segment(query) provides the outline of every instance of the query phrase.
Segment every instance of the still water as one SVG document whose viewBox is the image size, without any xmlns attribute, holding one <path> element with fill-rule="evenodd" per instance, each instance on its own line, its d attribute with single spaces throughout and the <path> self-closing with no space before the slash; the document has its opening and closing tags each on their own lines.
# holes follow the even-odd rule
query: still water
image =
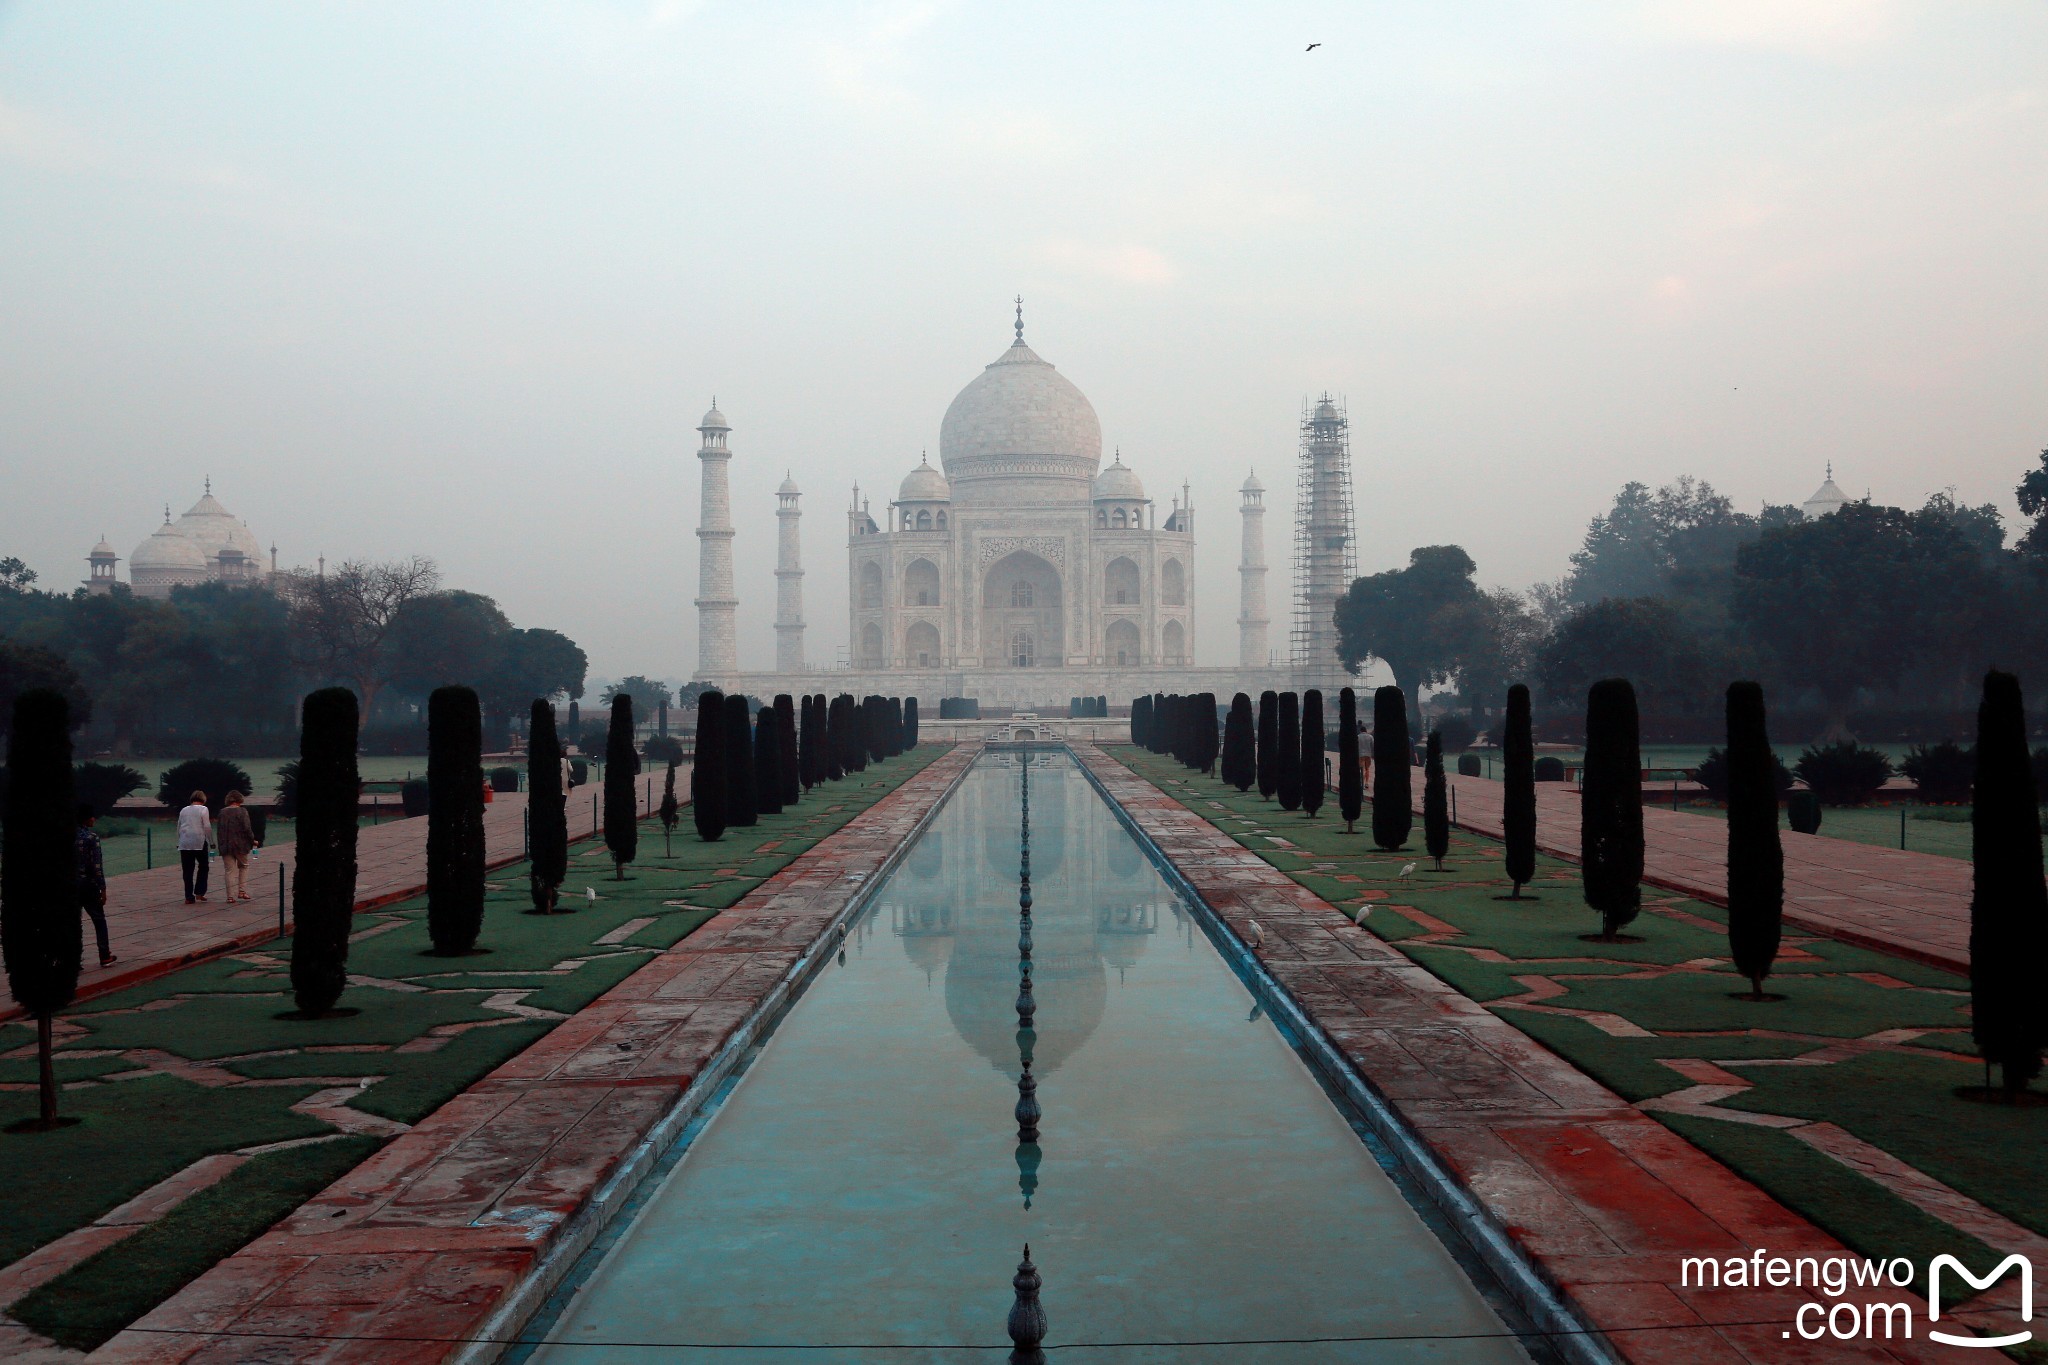
<svg viewBox="0 0 2048 1365">
<path fill-rule="evenodd" d="M 1047 1343 L 1149 1343 L 1056 1352 L 1054 1359 L 1103 1362 L 1526 1360 L 1492 1310 L 1414 1211 L 1070 758 L 1042 752 L 1030 757 L 1033 1029 L 1018 1029 L 1021 756 L 982 756 L 854 926 L 843 954 L 791 1009 L 752 1066 L 564 1308 L 537 1360 L 952 1361 L 1005 1359 L 1012 1276 L 1025 1242 L 1044 1280 Z M 1027 1051 L 1043 1116 L 1037 1143 L 1020 1143 L 1015 1113 Z"/>
</svg>

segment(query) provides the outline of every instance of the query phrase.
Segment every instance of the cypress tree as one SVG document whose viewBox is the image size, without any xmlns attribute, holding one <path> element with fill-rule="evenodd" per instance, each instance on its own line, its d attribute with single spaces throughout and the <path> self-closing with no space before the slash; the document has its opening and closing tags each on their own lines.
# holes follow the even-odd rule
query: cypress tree
<svg viewBox="0 0 2048 1365">
<path fill-rule="evenodd" d="M 904 700 L 904 746 L 906 750 L 915 749 L 919 742 L 918 724 L 919 720 L 917 698 L 911 697 Z"/>
<path fill-rule="evenodd" d="M 1404 847 L 1413 827 L 1411 772 L 1412 760 L 1405 699 L 1400 687 L 1386 686 L 1376 690 L 1374 700 L 1373 756 L 1373 834 L 1376 845 L 1389 852 Z"/>
<path fill-rule="evenodd" d="M 361 786 L 357 762 L 358 708 L 354 694 L 343 686 L 314 691 L 305 698 L 301 711 L 301 745 L 292 887 L 294 926 L 290 972 L 299 1018 L 320 1018 L 334 1009 L 344 989 L 357 869 L 357 805 Z"/>
<path fill-rule="evenodd" d="M 2018 678 L 1996 670 L 1986 675 L 1978 719 L 1972 840 L 1973 881 L 1970 939 L 1970 974 L 1973 1036 L 1987 1069 L 1997 1062 L 2006 1094 L 2012 1098 L 2041 1072 L 2043 1047 L 2048 1047 L 2048 1000 L 2039 978 L 2048 949 L 2048 889 L 2044 889 L 2039 798 L 2026 744 L 2026 723 Z"/>
<path fill-rule="evenodd" d="M 676 794 L 676 779 L 677 762 L 672 758 L 666 763 L 664 781 L 663 797 L 658 809 L 665 836 L 671 836 L 679 820 L 680 807 Z"/>
<path fill-rule="evenodd" d="M 527 790 L 528 801 L 529 883 L 535 912 L 546 913 L 554 910 L 567 869 L 566 794 L 563 784 L 561 747 L 556 730 L 553 703 L 539 698 L 532 703 L 529 726 Z"/>
<path fill-rule="evenodd" d="M 785 809 L 796 804 L 801 800 L 802 786 L 794 705 L 794 698 L 789 694 L 778 694 L 774 702 L 778 726 L 777 743 L 781 773 L 780 802 Z"/>
<path fill-rule="evenodd" d="M 1355 689 L 1346 686 L 1340 693 L 1338 802 L 1340 813 L 1345 822 L 1347 834 L 1354 832 L 1355 823 L 1363 808 L 1363 785 L 1360 767 L 1359 735 Z"/>
<path fill-rule="evenodd" d="M 1763 1000 L 1763 985 L 1780 947 L 1784 876 L 1775 757 L 1768 740 L 1764 693 L 1758 683 L 1737 681 L 1729 686 L 1726 696 L 1726 759 L 1728 771 L 1727 854 L 1728 935 L 1735 968 L 1752 982 L 1751 1000 Z"/>
<path fill-rule="evenodd" d="M 81 965 L 82 945 L 77 869 L 74 785 L 68 699 L 55 688 L 31 688 L 14 698 L 7 743 L 7 782 L 4 811 L 0 816 L 0 951 L 14 1000 L 36 1020 L 40 1106 L 38 1119 L 17 1125 L 16 1131 L 47 1131 L 60 1127 L 53 1056 L 53 1017 L 73 1000 Z"/>
<path fill-rule="evenodd" d="M 1446 778 L 1443 761 L 1441 737 L 1437 730 L 1433 729 L 1428 732 L 1425 747 L 1425 768 L 1423 813 L 1425 850 L 1436 863 L 1436 870 L 1443 871 L 1443 860 L 1448 851 L 1450 828 Z"/>
<path fill-rule="evenodd" d="M 1514 684 L 1507 694 L 1503 743 L 1503 832 L 1505 848 L 1505 872 L 1513 884 L 1512 899 L 1523 899 L 1523 886 L 1533 880 L 1535 870 L 1537 814 L 1530 695 L 1527 685 Z"/>
<path fill-rule="evenodd" d="M 888 730 L 888 715 L 887 700 L 878 695 L 872 695 L 866 699 L 865 730 L 869 762 L 880 763 L 890 757 Z"/>
<path fill-rule="evenodd" d="M 1266 689 L 1260 697 L 1256 736 L 1255 779 L 1262 799 L 1272 800 L 1277 790 L 1279 778 L 1278 743 L 1278 705 L 1276 691 Z"/>
<path fill-rule="evenodd" d="M 447 685 L 433 690 L 428 700 L 428 818 L 426 860 L 429 933 L 436 956 L 466 955 L 475 945 L 484 915 L 484 847 L 481 707 L 474 689 Z"/>
<path fill-rule="evenodd" d="M 727 827 L 726 810 L 727 787 L 725 741 L 725 694 L 714 689 L 699 694 L 695 744 L 691 783 L 693 821 L 701 842 L 720 840 Z"/>
<path fill-rule="evenodd" d="M 821 770 L 827 780 L 838 781 L 845 775 L 846 738 L 844 734 L 845 719 L 839 697 L 828 698 L 820 693 L 817 700 L 820 729 L 820 754 Z"/>
<path fill-rule="evenodd" d="M 1141 748 L 1146 746 L 1146 738 L 1145 731 L 1149 709 L 1149 698 L 1141 696 L 1133 699 L 1131 704 L 1130 725 L 1131 743 Z"/>
<path fill-rule="evenodd" d="M 814 694 L 805 694 L 801 699 L 798 740 L 799 774 L 805 793 L 824 779 L 819 760 L 819 737 L 820 727 Z"/>
<path fill-rule="evenodd" d="M 1225 726 L 1221 768 L 1223 780 L 1241 792 L 1248 790 L 1255 778 L 1255 765 L 1253 725 L 1251 702 L 1247 694 L 1240 692 L 1235 694 Z"/>
<path fill-rule="evenodd" d="M 1638 710 L 1632 686 L 1626 679 L 1606 679 L 1589 689 L 1582 791 L 1582 878 L 1586 903 L 1602 915 L 1602 939 L 1609 941 L 1639 913 L 1644 851 Z"/>
<path fill-rule="evenodd" d="M 1172 719 L 1167 694 L 1155 692 L 1152 696 L 1153 723 L 1148 727 L 1151 741 L 1148 746 L 1153 752 L 1164 755 L 1170 752 L 1173 738 Z"/>
<path fill-rule="evenodd" d="M 581 731 L 580 705 L 576 699 L 572 697 L 568 709 L 568 733 L 571 743 L 580 743 Z"/>
<path fill-rule="evenodd" d="M 612 700 L 607 739 L 603 797 L 604 839 L 615 863 L 615 879 L 625 880 L 624 867 L 637 856 L 638 828 L 637 778 L 639 769 L 631 695 L 622 692 Z"/>
<path fill-rule="evenodd" d="M 1279 694 L 1277 701 L 1276 767 L 1276 791 L 1279 804 L 1283 810 L 1291 811 L 1299 809 L 1302 803 L 1301 736 L 1298 694 L 1289 691 Z"/>
<path fill-rule="evenodd" d="M 889 757 L 893 758 L 901 755 L 905 748 L 904 733 L 904 702 L 900 696 L 889 700 Z"/>
<path fill-rule="evenodd" d="M 1310 689 L 1304 693 L 1301 723 L 1301 804 L 1306 816 L 1314 819 L 1324 802 L 1327 785 L 1325 754 L 1326 732 L 1323 715 L 1323 693 L 1317 689 Z"/>
<path fill-rule="evenodd" d="M 761 815 L 781 814 L 781 770 L 779 714 L 772 704 L 761 708 L 755 718 L 753 753 L 757 807 Z"/>
<path fill-rule="evenodd" d="M 726 823 L 729 828 L 753 827 L 758 821 L 758 811 L 750 713 L 745 695 L 733 694 L 725 699 L 724 753 L 726 784 Z"/>
</svg>

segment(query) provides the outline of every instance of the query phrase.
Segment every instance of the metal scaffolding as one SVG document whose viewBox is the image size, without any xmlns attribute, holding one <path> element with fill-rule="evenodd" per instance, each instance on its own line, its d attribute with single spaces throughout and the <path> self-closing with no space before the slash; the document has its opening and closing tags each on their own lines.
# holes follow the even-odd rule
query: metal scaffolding
<svg viewBox="0 0 2048 1365">
<path fill-rule="evenodd" d="M 1290 661 L 1296 669 L 1331 670 L 1338 668 L 1334 608 L 1357 574 L 1348 429 L 1344 403 L 1326 393 L 1314 403 L 1304 403 L 1300 427 L 1295 520 L 1294 611 L 1290 645 Z"/>
</svg>

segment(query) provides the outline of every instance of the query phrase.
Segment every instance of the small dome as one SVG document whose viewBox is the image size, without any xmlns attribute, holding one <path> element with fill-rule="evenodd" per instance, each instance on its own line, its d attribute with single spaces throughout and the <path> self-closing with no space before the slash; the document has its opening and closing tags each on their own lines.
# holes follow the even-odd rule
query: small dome
<svg viewBox="0 0 2048 1365">
<path fill-rule="evenodd" d="M 1240 491 L 1248 493 L 1265 491 L 1263 485 L 1256 477 L 1255 472 L 1248 472 L 1248 476 Z"/>
<path fill-rule="evenodd" d="M 1095 478 L 1093 496 L 1098 500 L 1108 499 L 1123 500 L 1143 500 L 1145 496 L 1141 482 L 1136 474 L 1122 463 L 1119 451 L 1112 465 L 1102 470 Z"/>
<path fill-rule="evenodd" d="M 261 560 L 263 553 L 261 545 L 244 523 L 230 513 L 211 493 L 210 489 L 177 521 L 177 529 L 200 546 L 203 560 L 212 561 L 224 550 L 234 550 L 251 563 Z"/>
<path fill-rule="evenodd" d="M 714 398 L 714 404 L 706 413 L 698 425 L 699 431 L 720 430 L 730 430 L 729 424 L 717 406 Z"/>
<path fill-rule="evenodd" d="M 130 557 L 131 571 L 144 572 L 152 570 L 207 572 L 208 556 L 204 545 L 167 521 L 141 544 Z"/>
<path fill-rule="evenodd" d="M 787 496 L 791 497 L 800 496 L 800 491 L 793 478 L 793 472 L 788 472 L 783 482 L 777 490 L 779 496 Z"/>
<path fill-rule="evenodd" d="M 117 552 L 104 537 L 93 547 L 89 555 L 89 559 L 118 559 Z"/>
<path fill-rule="evenodd" d="M 1337 409 L 1327 396 L 1318 403 L 1313 412 L 1313 420 L 1320 422 L 1330 422 L 1340 420 L 1340 415 Z"/>
<path fill-rule="evenodd" d="M 1831 465 L 1826 480 L 1815 493 L 1801 505 L 1806 518 L 1813 519 L 1833 513 L 1850 501 L 1832 478 Z"/>
<path fill-rule="evenodd" d="M 947 478 L 937 469 L 930 466 L 927 459 L 908 473 L 899 488 L 898 502 L 925 501 L 945 501 L 951 499 L 951 489 Z"/>
</svg>

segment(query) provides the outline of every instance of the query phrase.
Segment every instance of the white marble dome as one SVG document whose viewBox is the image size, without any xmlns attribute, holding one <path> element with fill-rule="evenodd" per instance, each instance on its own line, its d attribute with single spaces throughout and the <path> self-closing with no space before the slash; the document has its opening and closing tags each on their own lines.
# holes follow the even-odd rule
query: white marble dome
<svg viewBox="0 0 2048 1365">
<path fill-rule="evenodd" d="M 1016 490 L 1025 497 L 1047 495 L 1085 501 L 1100 462 L 1101 430 L 1096 411 L 1079 389 L 1023 343 L 1021 337 L 958 394 L 943 417 L 941 432 L 941 463 L 958 497 L 967 491 L 961 485 L 999 480 L 1037 484 L 1037 488 Z"/>
<path fill-rule="evenodd" d="M 1094 480 L 1094 497 L 1099 500 L 1142 501 L 1145 496 L 1142 484 L 1135 472 L 1123 464 L 1119 453 L 1110 467 L 1103 470 Z"/>
<path fill-rule="evenodd" d="M 946 477 L 926 461 L 911 470 L 904 478 L 899 488 L 898 502 L 927 501 L 944 501 L 950 499 L 951 489 Z"/>
<path fill-rule="evenodd" d="M 716 430 L 730 430 L 730 425 L 714 401 L 714 405 L 706 412 L 698 425 L 699 431 Z"/>
<path fill-rule="evenodd" d="M 208 491 L 177 521 L 176 528 L 200 547 L 205 562 L 212 563 L 224 549 L 236 550 L 251 565 L 260 564 L 264 554 L 261 544 L 243 522 L 234 516 Z M 131 570 L 136 563 L 131 558 Z"/>
<path fill-rule="evenodd" d="M 130 569 L 137 583 L 145 582 L 152 573 L 183 575 L 197 574 L 198 578 L 182 577 L 165 581 L 192 582 L 203 581 L 208 569 L 208 554 L 204 546 L 167 520 L 138 546 L 130 557 Z"/>
</svg>

